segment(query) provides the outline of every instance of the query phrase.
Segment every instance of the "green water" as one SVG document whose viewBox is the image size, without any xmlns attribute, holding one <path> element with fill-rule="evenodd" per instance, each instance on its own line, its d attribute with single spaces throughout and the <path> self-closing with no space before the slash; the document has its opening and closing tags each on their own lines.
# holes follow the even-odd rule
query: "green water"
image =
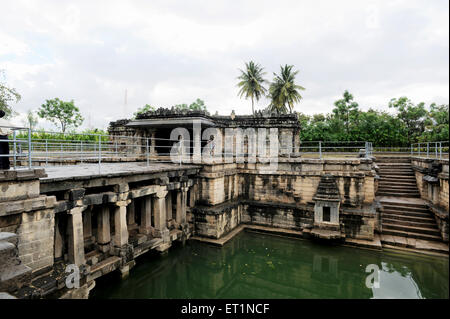
<svg viewBox="0 0 450 319">
<path fill-rule="evenodd" d="M 158 255 L 143 256 L 131 271 L 128 279 L 122 280 L 117 276 L 107 276 L 97 280 L 96 288 L 91 292 L 91 298 L 445 298 L 449 297 L 448 258 L 444 258 L 401 254 L 397 252 L 381 252 L 338 246 L 331 246 L 310 241 L 284 238 L 268 235 L 243 232 L 221 248 L 195 242 L 188 242 L 185 247 L 172 247 L 167 255 L 162 256 Z M 365 282 L 368 275 L 365 271 L 368 264 L 376 264 L 380 270 L 379 288 L 367 288 Z"/>
</svg>

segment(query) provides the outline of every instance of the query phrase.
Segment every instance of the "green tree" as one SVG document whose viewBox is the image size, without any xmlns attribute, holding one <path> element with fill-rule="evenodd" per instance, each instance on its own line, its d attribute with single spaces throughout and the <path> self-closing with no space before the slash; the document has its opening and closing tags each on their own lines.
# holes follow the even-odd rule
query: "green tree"
<svg viewBox="0 0 450 319">
<path fill-rule="evenodd" d="M 40 117 L 48 120 L 56 125 L 60 125 L 61 130 L 64 134 L 67 128 L 72 127 L 76 128 L 82 124 L 84 120 L 80 113 L 79 109 L 74 105 L 74 101 L 67 102 L 63 101 L 58 98 L 54 98 L 56 99 L 46 100 L 46 104 L 42 104 L 38 112 L 38 114 Z"/>
<path fill-rule="evenodd" d="M 425 131 L 419 139 L 419 141 L 431 142 L 444 141 L 448 141 L 449 137 L 449 105 L 437 105 L 434 103 L 430 104 L 429 119 L 425 128 Z"/>
<path fill-rule="evenodd" d="M 2 82 L 2 78 L 4 78 L 4 70 L 0 70 L 0 110 L 2 110 L 6 113 L 5 118 L 9 118 L 17 113 L 13 111 L 13 110 L 10 104 L 11 102 L 15 102 L 16 103 L 20 101 L 21 97 L 21 95 L 17 92 L 15 88 L 11 88 L 7 86 L 7 85 L 3 80 Z"/>
<path fill-rule="evenodd" d="M 374 146 L 404 146 L 408 145 L 406 130 L 406 126 L 396 117 L 386 112 L 381 112 L 371 109 L 366 112 L 358 111 L 358 125 L 353 127 L 350 131 L 350 136 L 347 135 L 342 121 L 338 121 L 333 113 L 325 115 L 323 114 L 316 114 L 312 116 L 303 115 L 299 117 L 301 127 L 300 132 L 300 140 L 305 141 L 370 141 L 374 143 Z"/>
<path fill-rule="evenodd" d="M 38 122 L 38 117 L 36 116 L 35 115 L 33 111 L 29 110 L 28 110 L 26 115 L 26 119 L 25 121 L 27 126 L 32 130 L 34 130 Z"/>
<path fill-rule="evenodd" d="M 184 103 L 182 104 L 177 104 L 172 107 L 176 110 L 182 111 L 180 110 L 188 110 L 189 108 L 190 107 L 186 104 Z"/>
<path fill-rule="evenodd" d="M 298 113 L 298 117 L 300 124 L 300 141 L 371 141 L 375 147 L 406 147 L 415 142 L 447 141 L 449 137 L 449 105 L 431 104 L 429 112 L 423 103 L 415 105 L 406 98 L 396 99 L 391 100 L 391 107 L 396 107 L 399 111 L 394 115 L 384 111 L 378 111 L 372 108 L 365 112 L 359 110 L 357 105 L 353 104 L 353 97 L 346 91 L 342 100 L 336 101 L 334 110 L 329 114 L 317 114 L 310 116 Z"/>
<path fill-rule="evenodd" d="M 292 113 L 294 108 L 294 104 L 299 102 L 302 98 L 299 91 L 306 89 L 303 87 L 295 84 L 295 77 L 298 73 L 298 71 L 292 71 L 293 65 L 284 65 L 286 66 L 281 66 L 280 75 L 274 73 L 274 77 L 273 81 L 270 85 L 269 90 L 269 96 L 271 100 L 271 104 L 269 106 L 270 109 L 277 111 L 277 113 L 287 113 L 289 107 L 289 111 Z"/>
<path fill-rule="evenodd" d="M 139 115 L 145 113 L 149 111 L 155 111 L 155 107 L 152 106 L 148 104 L 145 104 L 145 105 L 137 110 L 134 114 L 134 118 L 135 118 Z"/>
<path fill-rule="evenodd" d="M 334 115 L 334 119 L 338 122 L 335 123 L 338 130 L 341 126 L 342 123 L 345 128 L 345 139 L 350 140 L 352 139 L 350 130 L 352 124 L 357 126 L 357 121 L 359 112 L 358 108 L 358 104 L 353 99 L 353 95 L 346 90 L 343 94 L 343 98 L 334 102 L 335 107 L 332 111 Z"/>
<path fill-rule="evenodd" d="M 195 101 L 189 105 L 189 109 L 191 110 L 200 111 L 207 111 L 206 105 L 205 105 L 204 101 L 198 98 L 197 97 L 196 101 Z"/>
<path fill-rule="evenodd" d="M 406 130 L 406 126 L 397 118 L 386 112 L 382 112 L 370 109 L 366 112 L 360 112 L 359 115 L 358 130 L 354 137 L 355 140 L 364 141 L 371 141 L 377 146 L 407 146 L 408 144 Z"/>
<path fill-rule="evenodd" d="M 254 105 L 254 99 L 258 102 L 261 97 L 265 95 L 267 91 L 263 84 L 267 82 L 263 77 L 265 73 L 260 65 L 250 61 L 249 63 L 245 63 L 246 69 L 245 71 L 240 69 L 241 74 L 238 78 L 239 82 L 237 85 L 240 89 L 238 95 L 241 99 L 244 95 L 245 99 L 251 98 L 252 103 L 252 114 L 255 114 Z"/>
<path fill-rule="evenodd" d="M 188 110 L 195 111 L 202 111 L 207 113 L 208 115 L 207 107 L 204 102 L 204 101 L 198 98 L 188 106 L 187 104 L 178 104 L 173 106 L 173 107 L 175 110 L 184 111 L 190 111 Z"/>
<path fill-rule="evenodd" d="M 430 119 L 427 117 L 428 113 L 425 107 L 425 103 L 422 102 L 416 105 L 413 102 L 405 96 L 401 96 L 403 97 L 391 99 L 389 103 L 389 107 L 397 110 L 397 117 L 406 125 L 407 131 L 408 143 L 414 143 L 418 141 L 419 137 L 423 134 L 425 130 L 425 126 L 431 124 Z"/>
</svg>

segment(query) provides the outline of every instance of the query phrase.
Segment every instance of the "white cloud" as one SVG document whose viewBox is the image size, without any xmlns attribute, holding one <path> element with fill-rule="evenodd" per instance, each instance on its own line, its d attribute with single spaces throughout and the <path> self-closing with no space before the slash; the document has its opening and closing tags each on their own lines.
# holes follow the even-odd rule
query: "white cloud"
<svg viewBox="0 0 450 319">
<path fill-rule="evenodd" d="M 28 52 L 29 52 L 29 49 L 27 45 L 23 42 L 13 37 L 6 34 L 7 33 L 0 32 L 0 57 L 3 55 L 9 55 L 9 54 L 13 55 L 22 56 Z"/>
<path fill-rule="evenodd" d="M 250 102 L 237 98 L 236 77 L 246 61 L 255 60 L 265 67 L 268 81 L 272 78 L 272 72 L 278 72 L 280 64 L 293 64 L 300 70 L 297 81 L 308 89 L 303 92 L 303 99 L 296 109 L 309 114 L 331 111 L 334 102 L 346 88 L 352 92 L 362 108 L 386 108 L 390 98 L 405 95 L 416 101 L 448 103 L 449 66 L 448 1 L 340 1 L 238 1 L 170 1 L 164 0 L 127 2 L 121 1 L 38 2 L 21 0 L 8 2 L 1 8 L 7 13 L 0 22 L 0 69 L 6 69 L 7 81 L 20 92 L 23 98 L 15 107 L 20 112 L 35 109 L 47 99 L 57 97 L 76 102 L 86 119 L 85 125 L 106 127 L 109 121 L 131 115 L 138 108 L 147 103 L 166 107 L 181 103 L 189 103 L 198 98 L 204 99 L 213 114 L 216 110 L 223 114 L 229 114 L 233 109 L 239 114 L 251 112 Z M 127 109 L 123 106 L 125 89 L 128 93 Z M 258 104 L 258 109 L 266 106 L 268 101 L 263 99 Z"/>
</svg>

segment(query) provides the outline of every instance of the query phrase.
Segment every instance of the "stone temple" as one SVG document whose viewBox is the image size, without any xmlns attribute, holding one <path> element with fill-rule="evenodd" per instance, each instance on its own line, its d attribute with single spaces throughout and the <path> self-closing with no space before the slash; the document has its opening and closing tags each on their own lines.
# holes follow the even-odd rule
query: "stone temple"
<svg viewBox="0 0 450 319">
<path fill-rule="evenodd" d="M 56 166 L 0 172 L 0 292 L 19 298 L 86 298 L 98 278 L 116 270 L 126 277 L 138 257 L 150 251 L 167 252 L 174 243 L 196 240 L 223 245 L 239 232 L 246 229 L 375 249 L 386 247 L 423 252 L 435 252 L 448 255 L 448 186 L 449 168 L 448 161 L 409 156 L 397 157 L 392 156 L 374 157 L 369 154 L 343 158 L 309 158 L 301 154 L 300 126 L 295 114 L 279 115 L 258 113 L 254 116 L 213 116 L 201 111 L 176 111 L 168 109 L 159 109 L 128 120 L 119 120 L 109 124 L 110 138 L 121 154 L 129 154 L 102 164 L 102 170 L 98 173 L 95 164 L 80 163 L 76 166 Z M 76 265 L 80 271 L 80 286 L 74 290 L 67 287 L 67 265 Z M 179 163 L 171 160 L 171 153 L 181 134 L 185 151 Z M 212 160 L 204 161 L 202 155 L 212 135 L 215 147 Z"/>
</svg>

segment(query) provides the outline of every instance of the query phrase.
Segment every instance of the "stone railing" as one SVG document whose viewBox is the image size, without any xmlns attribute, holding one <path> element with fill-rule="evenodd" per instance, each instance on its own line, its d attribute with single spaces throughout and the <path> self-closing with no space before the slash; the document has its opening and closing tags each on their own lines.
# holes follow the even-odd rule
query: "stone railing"
<svg viewBox="0 0 450 319">
<path fill-rule="evenodd" d="M 431 210 L 434 214 L 444 241 L 449 241 L 449 159 L 434 159 L 418 157 L 413 157 L 411 160 L 412 166 L 415 172 L 417 185 L 422 199 L 426 200 Z"/>
</svg>

